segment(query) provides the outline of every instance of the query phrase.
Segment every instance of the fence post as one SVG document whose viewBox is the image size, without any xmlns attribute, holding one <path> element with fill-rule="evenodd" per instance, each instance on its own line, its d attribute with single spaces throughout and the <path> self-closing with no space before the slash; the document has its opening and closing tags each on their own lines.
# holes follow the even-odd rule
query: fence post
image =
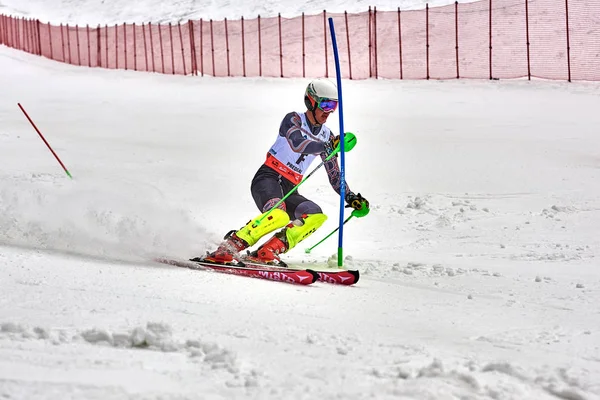
<svg viewBox="0 0 600 400">
<path fill-rule="evenodd" d="M 301 18 L 302 30 L 302 75 L 304 79 L 306 77 L 305 68 L 305 60 L 306 56 L 305 49 L 305 14 L 303 11 L 302 14 Z"/>
<path fill-rule="evenodd" d="M 51 27 L 49 21 L 47 24 L 48 28 L 50 51 L 50 59 L 54 60 L 53 53 L 52 33 Z"/>
<path fill-rule="evenodd" d="M 126 23 L 123 23 L 123 28 L 124 46 L 124 52 L 125 66 L 125 70 L 129 69 L 128 68 L 128 64 L 127 43 L 126 26 Z"/>
<path fill-rule="evenodd" d="M 32 42 L 30 33 L 30 26 L 29 19 L 25 19 L 24 22 L 24 29 L 26 37 L 26 44 L 27 48 L 26 51 L 30 53 L 32 53 Z"/>
<path fill-rule="evenodd" d="M 69 64 L 73 65 L 72 60 L 72 54 L 70 38 L 70 28 L 68 24 L 66 24 L 67 45 L 68 49 L 69 57 Z"/>
<path fill-rule="evenodd" d="M 165 70 L 164 53 L 162 34 L 162 24 L 158 24 L 159 38 L 160 47 L 161 55 L 161 60 L 162 74 L 165 74 Z"/>
<path fill-rule="evenodd" d="M 230 53 L 228 35 L 228 27 L 227 18 L 224 18 L 225 29 L 226 49 L 227 70 L 227 76 L 229 77 L 231 76 L 230 69 Z"/>
<path fill-rule="evenodd" d="M 203 19 L 200 19 L 200 60 L 201 76 L 205 75 L 204 74 L 204 70 L 203 65 L 204 65 L 203 60 Z"/>
<path fill-rule="evenodd" d="M 283 63 L 282 44 L 282 39 L 281 20 L 281 15 L 279 12 L 278 17 L 278 21 L 279 39 L 280 67 L 280 77 L 283 77 Z"/>
<path fill-rule="evenodd" d="M 86 32 L 87 40 L 88 58 L 88 67 L 91 67 L 91 46 L 90 31 L 89 26 L 90 25 L 86 24 Z"/>
<path fill-rule="evenodd" d="M 245 49 L 245 31 L 244 22 L 244 18 L 242 15 L 241 19 L 242 39 L 242 52 L 243 72 L 243 77 L 246 77 L 246 68 Z"/>
<path fill-rule="evenodd" d="M 214 20 L 210 19 L 210 26 L 211 44 L 212 64 L 212 76 L 214 77 L 216 76 L 215 69 L 215 61 L 214 42 L 213 25 L 213 21 Z"/>
<path fill-rule="evenodd" d="M 429 80 L 430 78 L 430 69 L 429 50 L 429 46 L 430 48 L 429 41 L 429 6 L 427 2 L 426 5 L 426 79 Z"/>
<path fill-rule="evenodd" d="M 0 15 L 0 44 L 4 44 L 4 32 L 3 28 L 4 24 L 4 17 L 1 13 Z"/>
<path fill-rule="evenodd" d="M 61 34 L 62 54 L 63 62 L 67 63 L 66 62 L 65 49 L 64 36 L 63 25 L 62 23 L 60 24 Z"/>
<path fill-rule="evenodd" d="M 20 19 L 16 17 L 11 17 L 11 24 L 12 22 L 11 29 L 12 43 L 12 47 L 18 50 L 21 50 L 20 45 L 20 32 L 19 23 Z"/>
<path fill-rule="evenodd" d="M 527 58 L 528 80 L 531 80 L 531 74 L 530 55 L 530 44 L 529 29 L 529 25 L 528 4 L 528 0 L 525 0 L 525 7 L 526 29 L 526 38 Z"/>
<path fill-rule="evenodd" d="M 323 10 L 323 22 L 324 42 L 324 47 L 325 53 L 324 51 L 325 59 L 325 76 L 329 78 L 328 71 L 328 61 L 327 40 L 327 29 L 326 14 L 326 10 Z"/>
<path fill-rule="evenodd" d="M 102 54 L 101 47 L 101 28 L 100 24 L 98 24 L 97 29 L 96 36 L 97 34 L 97 61 L 96 66 L 98 67 L 102 67 L 102 63 L 101 58 Z"/>
<path fill-rule="evenodd" d="M 15 20 L 15 28 L 17 49 L 21 50 L 21 34 L 20 23 L 21 19 L 17 18 Z"/>
<path fill-rule="evenodd" d="M 134 63 L 134 71 L 137 71 L 137 38 L 136 25 L 134 21 L 132 25 L 133 35 L 133 39 Z"/>
<path fill-rule="evenodd" d="M 492 0 L 489 0 L 489 79 L 491 80 L 493 79 L 492 62 Z"/>
<path fill-rule="evenodd" d="M 180 40 L 181 52 L 183 68 L 184 77 L 185 76 L 187 75 L 186 62 L 184 50 L 183 40 L 181 28 L 181 24 L 182 23 L 178 22 L 178 31 Z"/>
<path fill-rule="evenodd" d="M 109 60 L 108 55 L 109 57 L 108 40 L 108 26 L 109 25 L 105 24 L 105 33 L 104 37 L 105 41 L 105 50 L 106 64 L 105 68 L 110 68 L 109 65 Z"/>
<path fill-rule="evenodd" d="M 375 5 L 373 14 L 374 16 L 374 47 L 375 67 L 375 78 L 378 79 L 378 50 L 377 29 L 377 10 Z"/>
<path fill-rule="evenodd" d="M 114 27 L 115 29 L 115 59 L 116 57 L 115 64 L 115 68 L 118 69 L 118 47 L 119 49 L 118 42 L 118 26 L 116 23 Z"/>
<path fill-rule="evenodd" d="M 172 71 L 173 76 L 175 73 L 174 52 L 174 44 L 172 32 L 172 24 L 173 23 L 169 22 L 169 27 L 170 43 L 171 51 Z"/>
<path fill-rule="evenodd" d="M 368 28 L 368 38 L 369 70 L 369 77 L 373 77 L 372 66 L 372 17 L 372 13 L 371 6 L 369 6 L 368 13 L 368 24 L 367 22 Z"/>
<path fill-rule="evenodd" d="M 197 76 L 197 64 L 195 44 L 194 27 L 193 22 L 192 20 L 188 20 L 188 27 L 190 42 L 191 67 L 192 68 L 191 75 L 193 76 Z"/>
<path fill-rule="evenodd" d="M 23 28 L 24 34 L 24 50 L 25 52 L 29 52 L 30 44 L 29 46 L 30 41 L 29 34 L 29 27 L 27 22 L 28 21 L 24 19 L 24 30 Z"/>
<path fill-rule="evenodd" d="M 261 30 L 260 15 L 258 15 L 258 36 L 259 56 L 259 76 L 263 77 L 262 76 L 262 53 L 261 34 Z"/>
<path fill-rule="evenodd" d="M 345 22 L 347 41 L 348 54 L 349 74 L 349 79 L 352 79 L 352 73 L 351 54 L 349 28 L 347 11 L 344 11 L 345 17 Z"/>
<path fill-rule="evenodd" d="M 567 50 L 567 54 L 568 76 L 568 82 L 571 82 L 571 72 L 570 51 L 570 44 L 569 23 L 568 4 L 568 0 L 565 0 L 566 22 L 566 30 Z"/>
<path fill-rule="evenodd" d="M 400 79 L 403 79 L 403 67 L 402 46 L 402 38 L 401 17 L 401 11 L 399 6 L 397 11 L 398 29 L 398 34 L 399 56 L 399 67 Z"/>
<path fill-rule="evenodd" d="M 40 28 L 41 23 L 38 18 L 38 20 L 36 20 L 37 35 L 38 45 L 38 55 L 40 56 L 42 55 L 41 38 L 41 26 Z"/>
<path fill-rule="evenodd" d="M 458 79 L 460 78 L 459 69 L 459 48 L 458 17 L 458 1 L 455 1 L 455 41 L 456 63 L 456 78 Z"/>
<path fill-rule="evenodd" d="M 148 61 L 147 44 L 146 39 L 146 35 L 145 24 L 143 23 L 140 25 L 142 26 L 142 30 L 144 46 L 145 66 L 145 71 L 148 72 L 149 72 Z"/>
<path fill-rule="evenodd" d="M 148 24 L 150 43 L 151 50 L 152 66 L 152 72 L 156 72 L 155 62 L 155 58 L 153 42 L 152 24 L 150 21 Z"/>
<path fill-rule="evenodd" d="M 80 47 L 79 28 L 77 23 L 76 26 L 76 37 L 78 56 L 78 65 L 81 66 L 81 62 Z"/>
<path fill-rule="evenodd" d="M 33 19 L 29 19 L 28 23 L 29 27 L 30 40 L 31 44 L 30 51 L 33 54 L 37 54 L 37 40 L 35 22 Z"/>
</svg>

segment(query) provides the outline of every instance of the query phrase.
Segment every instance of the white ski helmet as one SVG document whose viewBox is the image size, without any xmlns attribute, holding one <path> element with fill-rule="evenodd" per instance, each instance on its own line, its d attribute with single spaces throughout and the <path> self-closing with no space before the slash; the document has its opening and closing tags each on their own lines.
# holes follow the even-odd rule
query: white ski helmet
<svg viewBox="0 0 600 400">
<path fill-rule="evenodd" d="M 335 102 L 335 106 L 331 109 L 322 111 L 329 112 L 333 111 L 337 107 L 338 95 L 337 87 L 334 83 L 327 79 L 321 78 L 310 81 L 306 89 L 304 99 L 306 107 L 310 111 L 314 111 L 323 100 L 331 100 Z"/>
</svg>

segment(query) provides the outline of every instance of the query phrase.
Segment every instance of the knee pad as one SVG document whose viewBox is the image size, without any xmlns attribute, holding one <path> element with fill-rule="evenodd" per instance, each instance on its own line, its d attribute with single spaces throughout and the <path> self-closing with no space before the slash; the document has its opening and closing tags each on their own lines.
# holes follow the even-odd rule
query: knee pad
<svg viewBox="0 0 600 400">
<path fill-rule="evenodd" d="M 237 236 L 247 242 L 249 246 L 252 246 L 258 242 L 263 236 L 288 224 L 290 220 L 288 215 L 284 210 L 277 208 L 270 212 L 271 213 L 256 226 L 255 221 L 261 218 L 266 212 L 253 219 L 245 226 L 235 233 Z"/>
<path fill-rule="evenodd" d="M 286 229 L 286 236 L 288 243 L 288 250 L 296 246 L 300 242 L 305 239 L 313 233 L 327 220 L 327 215 L 320 213 L 307 215 L 305 218 L 292 221 L 291 226 Z"/>
<path fill-rule="evenodd" d="M 299 204 L 296 208 L 294 212 L 295 219 L 296 218 L 301 218 L 302 215 L 322 214 L 323 212 L 321 208 L 315 203 L 313 201 L 307 200 Z"/>
</svg>

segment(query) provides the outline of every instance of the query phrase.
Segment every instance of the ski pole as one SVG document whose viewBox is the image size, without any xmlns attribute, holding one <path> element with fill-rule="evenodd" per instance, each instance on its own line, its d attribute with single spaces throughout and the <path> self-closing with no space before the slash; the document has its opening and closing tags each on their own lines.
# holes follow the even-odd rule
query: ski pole
<svg viewBox="0 0 600 400">
<path fill-rule="evenodd" d="M 339 225 L 338 227 L 334 229 L 334 230 L 321 240 L 317 243 L 311 247 L 305 249 L 305 253 L 310 253 L 312 249 L 313 249 L 323 242 L 339 230 Z M 352 213 L 343 223 L 344 226 L 350 219 L 354 217 L 354 216 Z"/>
<path fill-rule="evenodd" d="M 305 177 L 295 186 L 281 199 L 270 209 L 265 213 L 261 217 L 254 221 L 254 225 L 258 225 L 275 209 L 280 205 L 292 194 L 311 176 L 319 169 L 328 161 L 337 154 L 340 150 L 340 145 L 339 143 L 335 150 L 323 161 L 312 171 Z M 345 135 L 345 152 L 350 151 L 356 144 L 356 136 L 350 132 L 346 132 Z"/>
<path fill-rule="evenodd" d="M 364 207 L 359 210 L 353 210 L 350 216 L 344 220 L 343 224 L 341 225 L 345 225 L 351 218 L 356 217 L 360 218 L 361 217 L 365 216 L 369 213 L 369 209 L 365 207 L 365 205 L 363 202 L 363 206 Z M 305 253 L 310 253 L 312 249 L 316 247 L 331 236 L 341 228 L 339 226 L 335 229 L 320 241 L 311 247 L 306 249 L 305 248 Z M 345 206 L 348 207 L 350 206 Z"/>
</svg>

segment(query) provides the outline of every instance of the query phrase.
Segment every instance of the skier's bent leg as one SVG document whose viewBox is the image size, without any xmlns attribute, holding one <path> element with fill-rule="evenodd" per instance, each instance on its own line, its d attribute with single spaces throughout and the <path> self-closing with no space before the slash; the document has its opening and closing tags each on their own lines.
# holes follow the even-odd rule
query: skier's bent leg
<svg viewBox="0 0 600 400">
<path fill-rule="evenodd" d="M 286 252 L 295 247 L 299 243 L 315 232 L 327 219 L 327 215 L 320 213 L 316 214 L 310 214 L 294 220 L 285 228 L 285 233 L 287 241 L 287 247 Z"/>
<path fill-rule="evenodd" d="M 278 255 L 285 253 L 294 247 L 313 233 L 326 221 L 327 217 L 325 214 L 317 213 L 302 216 L 289 223 L 285 228 L 278 232 L 259 248 L 252 256 L 263 262 L 272 262 L 279 259 Z"/>
<path fill-rule="evenodd" d="M 275 209 L 259 223 L 255 223 L 266 213 L 262 214 L 252 220 L 245 226 L 239 230 L 229 232 L 225 237 L 225 239 L 215 251 L 207 255 L 203 260 L 220 263 L 233 263 L 238 253 L 247 248 L 254 245 L 263 236 L 286 225 L 289 221 L 289 217 L 287 213 L 280 209 Z"/>
<path fill-rule="evenodd" d="M 288 214 L 283 209 L 277 208 L 271 211 L 269 215 L 258 224 L 254 223 L 267 213 L 262 214 L 247 223 L 248 224 L 236 232 L 235 235 L 246 242 L 248 247 L 250 247 L 257 243 L 263 236 L 272 232 L 288 224 L 289 220 Z"/>
</svg>

